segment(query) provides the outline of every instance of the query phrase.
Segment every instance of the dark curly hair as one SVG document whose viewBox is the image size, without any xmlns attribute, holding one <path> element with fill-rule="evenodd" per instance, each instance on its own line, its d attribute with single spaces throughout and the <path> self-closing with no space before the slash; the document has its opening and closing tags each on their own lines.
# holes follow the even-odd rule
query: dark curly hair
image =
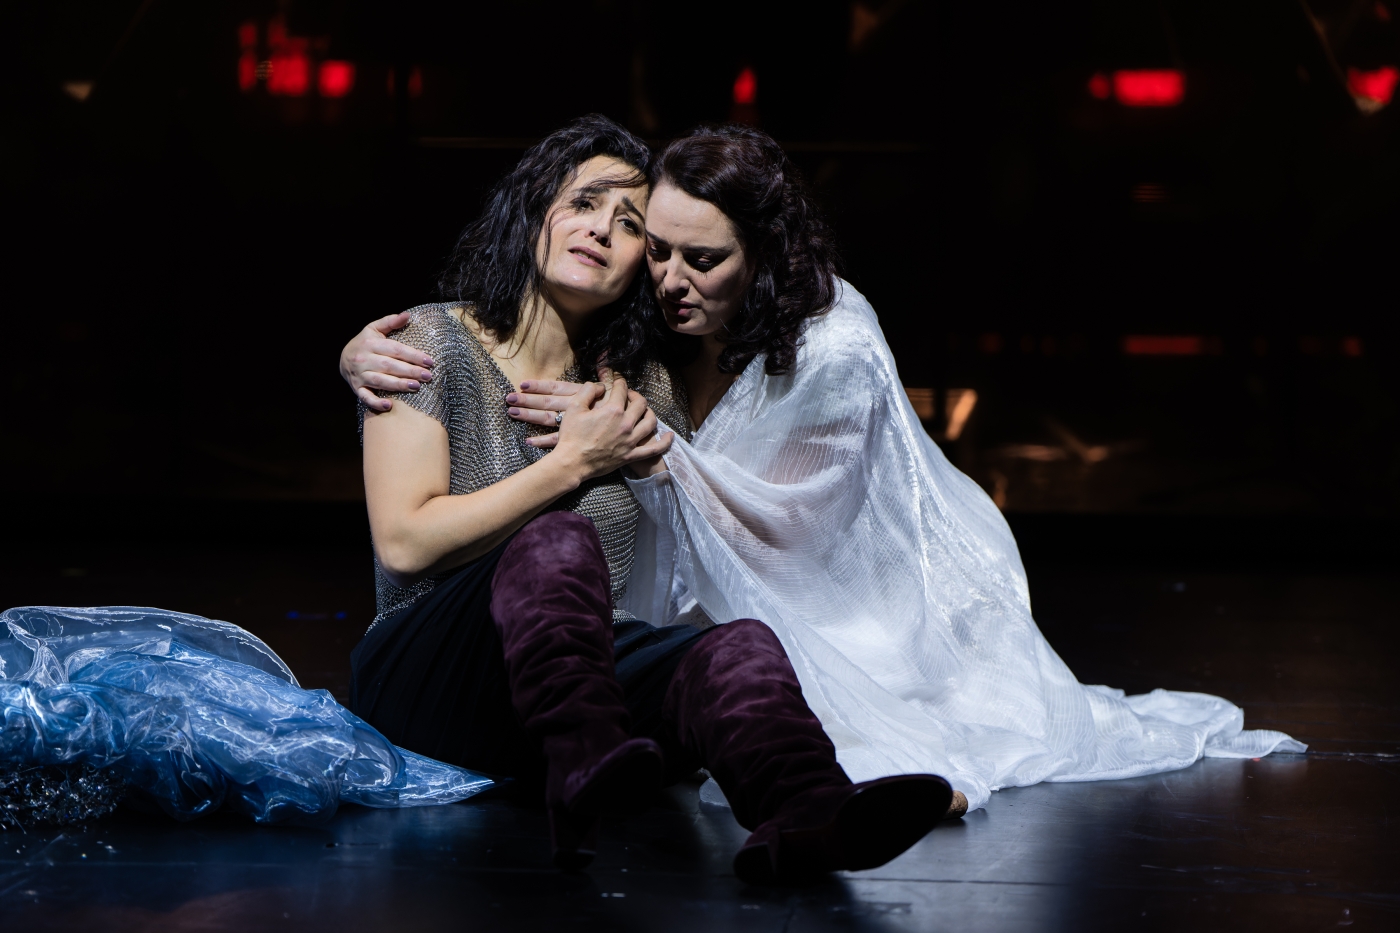
<svg viewBox="0 0 1400 933">
<path fill-rule="evenodd" d="M 508 340 L 518 327 L 522 304 L 541 293 L 545 282 L 536 251 L 539 236 L 549 236 L 546 213 L 581 164 L 596 156 L 611 156 L 633 169 L 602 181 L 606 187 L 628 187 L 645 184 L 652 153 L 643 141 L 605 116 L 594 114 L 578 118 L 530 148 L 511 172 L 494 187 L 480 216 L 463 231 L 437 284 L 441 297 L 471 304 L 473 318 L 500 340 Z M 647 325 L 649 293 L 642 273 L 616 302 L 595 312 L 593 325 L 574 349 L 578 361 L 596 361 L 605 356 L 613 368 L 629 375 L 639 371 L 650 339 Z"/>
<path fill-rule="evenodd" d="M 838 259 L 833 237 L 798 172 L 779 145 L 766 134 L 747 125 L 704 126 L 669 144 L 652 167 L 652 185 L 671 184 L 693 197 L 714 204 L 734 223 L 745 251 L 757 268 L 740 313 L 729 323 L 720 338 L 726 343 L 717 363 L 721 372 L 740 373 L 759 353 L 766 354 L 765 371 L 772 376 L 788 372 L 795 363 L 804 320 L 829 310 L 836 298 Z M 695 340 L 678 340 L 662 338 L 669 361 L 679 364 L 692 357 L 698 346 Z"/>
</svg>

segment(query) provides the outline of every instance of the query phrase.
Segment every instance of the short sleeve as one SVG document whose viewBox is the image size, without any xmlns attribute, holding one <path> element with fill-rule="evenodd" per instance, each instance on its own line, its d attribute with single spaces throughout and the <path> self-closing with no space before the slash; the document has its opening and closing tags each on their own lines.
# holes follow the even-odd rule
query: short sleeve
<svg viewBox="0 0 1400 933">
<path fill-rule="evenodd" d="M 401 402 L 433 418 L 450 430 L 451 406 L 448 401 L 462 388 L 458 385 L 464 373 L 463 334 L 462 324 L 451 315 L 452 305 L 431 304 L 411 308 L 409 324 L 387 335 L 392 339 L 426 353 L 434 360 L 434 378 L 415 392 L 393 392 L 374 390 L 380 397 Z M 359 408 L 360 431 L 363 437 L 363 421 L 367 409 L 361 401 Z"/>
</svg>

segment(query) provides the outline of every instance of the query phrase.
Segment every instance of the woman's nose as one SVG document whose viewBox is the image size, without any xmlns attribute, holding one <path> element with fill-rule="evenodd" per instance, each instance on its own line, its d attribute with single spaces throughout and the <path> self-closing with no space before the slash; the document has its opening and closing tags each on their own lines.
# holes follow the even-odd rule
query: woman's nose
<svg viewBox="0 0 1400 933">
<path fill-rule="evenodd" d="M 678 262 L 674 260 L 666 264 L 662 281 L 662 287 L 666 297 L 678 297 L 684 295 L 688 290 L 688 285 L 681 273 Z"/>
<path fill-rule="evenodd" d="M 589 236 L 596 240 L 600 246 L 607 248 L 610 244 L 610 232 L 606 226 L 596 225 L 589 231 Z"/>
</svg>

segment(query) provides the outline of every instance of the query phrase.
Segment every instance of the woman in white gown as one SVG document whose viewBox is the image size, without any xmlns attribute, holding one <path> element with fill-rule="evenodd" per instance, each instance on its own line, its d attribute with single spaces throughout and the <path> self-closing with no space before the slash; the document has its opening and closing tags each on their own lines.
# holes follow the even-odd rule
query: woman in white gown
<svg viewBox="0 0 1400 933">
<path fill-rule="evenodd" d="M 1131 697 L 1107 687 L 1080 684 L 1042 635 L 1031 614 L 1027 582 L 1012 533 L 988 495 L 950 463 L 924 431 L 906 395 L 876 317 L 865 297 L 836 276 L 828 237 L 782 150 L 764 134 L 741 126 L 702 130 L 671 145 L 657 162 L 647 220 L 649 262 L 660 310 L 671 330 L 686 336 L 662 351 L 684 376 L 696 430 L 691 444 L 677 437 L 669 453 L 629 483 L 645 512 L 625 608 L 658 624 L 751 617 L 763 620 L 777 633 L 847 773 L 856 781 L 913 771 L 942 774 L 978 808 L 999 788 L 1053 781 L 1113 779 L 1183 768 L 1203 757 L 1251 757 L 1306 748 L 1279 731 L 1243 731 L 1243 711 L 1220 697 L 1164 690 Z M 576 386 L 533 382 L 508 399 L 514 416 L 544 424 L 566 405 Z M 356 386 L 366 368 L 397 372 L 392 356 L 416 365 L 422 361 L 368 329 L 345 349 L 370 363 L 343 367 Z"/>
</svg>

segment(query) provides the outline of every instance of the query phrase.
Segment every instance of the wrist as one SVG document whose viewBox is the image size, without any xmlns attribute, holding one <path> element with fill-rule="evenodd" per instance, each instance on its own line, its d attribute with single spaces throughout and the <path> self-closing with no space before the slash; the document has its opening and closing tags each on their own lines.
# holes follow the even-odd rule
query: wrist
<svg viewBox="0 0 1400 933">
<path fill-rule="evenodd" d="M 557 446 L 537 463 L 553 478 L 553 483 L 561 495 L 574 491 L 579 488 L 588 476 L 583 464 L 568 450 L 560 450 Z"/>
</svg>

